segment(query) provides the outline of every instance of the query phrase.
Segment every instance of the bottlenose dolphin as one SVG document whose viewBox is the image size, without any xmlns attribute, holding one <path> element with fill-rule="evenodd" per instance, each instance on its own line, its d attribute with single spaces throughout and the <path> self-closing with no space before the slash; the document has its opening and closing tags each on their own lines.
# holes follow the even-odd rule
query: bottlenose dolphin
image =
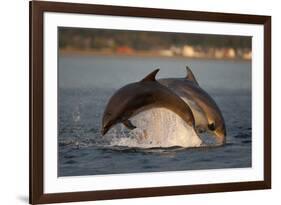
<svg viewBox="0 0 281 205">
<path fill-rule="evenodd" d="M 215 102 L 209 94 L 200 87 L 194 75 L 189 67 L 186 67 L 187 71 L 187 76 L 184 78 L 172 78 L 160 79 L 158 80 L 161 84 L 166 86 L 174 92 L 184 100 L 188 104 L 192 111 L 195 119 L 195 127 L 198 132 L 203 132 L 207 131 L 211 133 L 215 136 L 217 143 L 224 144 L 225 142 L 226 131 L 224 119 L 221 112 L 219 108 Z"/>
<path fill-rule="evenodd" d="M 106 134 L 111 127 L 118 123 L 123 123 L 126 127 L 130 129 L 134 129 L 135 127 L 130 121 L 129 119 L 142 111 L 153 108 L 157 107 L 161 107 L 166 108 L 172 111 L 181 117 L 186 123 L 194 128 L 195 124 L 194 117 L 191 110 L 187 104 L 176 94 L 168 88 L 155 80 L 155 77 L 159 69 L 156 69 L 139 82 L 132 83 L 125 86 L 116 91 L 112 97 L 109 100 L 104 112 L 102 122 L 102 135 Z"/>
</svg>

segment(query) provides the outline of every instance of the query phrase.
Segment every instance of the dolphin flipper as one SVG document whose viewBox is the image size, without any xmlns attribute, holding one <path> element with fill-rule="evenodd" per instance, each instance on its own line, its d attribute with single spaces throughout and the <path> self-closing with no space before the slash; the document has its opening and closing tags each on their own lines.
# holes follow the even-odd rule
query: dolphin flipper
<svg viewBox="0 0 281 205">
<path fill-rule="evenodd" d="M 187 74 L 186 79 L 193 82 L 197 85 L 199 85 L 193 73 L 189 67 L 187 66 L 186 65 Z"/>
<path fill-rule="evenodd" d="M 123 121 L 123 123 L 125 126 L 126 127 L 131 130 L 135 129 L 137 127 L 133 125 L 130 120 L 126 119 L 128 120 Z"/>
<path fill-rule="evenodd" d="M 216 130 L 215 129 L 215 123 L 213 122 L 209 124 L 208 123 L 208 128 L 212 131 Z"/>
</svg>

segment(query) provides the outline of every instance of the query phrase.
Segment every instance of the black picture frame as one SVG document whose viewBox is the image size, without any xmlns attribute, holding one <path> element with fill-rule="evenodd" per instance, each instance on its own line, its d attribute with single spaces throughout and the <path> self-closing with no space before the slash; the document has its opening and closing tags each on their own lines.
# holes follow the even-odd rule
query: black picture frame
<svg viewBox="0 0 281 205">
<path fill-rule="evenodd" d="M 261 189 L 271 189 L 271 17 L 267 16 L 206 12 L 144 8 L 109 6 L 85 4 L 30 1 L 30 67 L 30 165 L 30 203 L 35 204 L 65 202 L 71 202 L 95 200 L 130 198 L 189 194 L 248 190 Z M 43 66 L 43 16 L 44 12 L 74 13 L 134 17 L 145 17 L 163 19 L 174 19 L 217 22 L 255 24 L 263 25 L 264 30 L 264 113 L 264 180 L 260 181 L 208 184 L 160 187 L 140 188 L 114 190 L 62 193 L 45 194 L 43 189 L 44 185 L 43 158 L 43 114 L 43 99 L 44 95 L 43 84 L 44 77 Z"/>
</svg>

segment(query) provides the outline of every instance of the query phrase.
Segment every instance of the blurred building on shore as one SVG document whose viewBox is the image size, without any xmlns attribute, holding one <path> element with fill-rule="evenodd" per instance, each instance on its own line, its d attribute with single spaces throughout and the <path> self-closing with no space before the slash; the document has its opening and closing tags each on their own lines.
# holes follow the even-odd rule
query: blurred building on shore
<svg viewBox="0 0 281 205">
<path fill-rule="evenodd" d="M 202 34 L 171 33 L 159 32 L 131 31 L 110 30 L 100 29 L 87 29 L 61 28 L 59 31 L 59 49 L 61 53 L 69 53 L 109 55 L 121 55 L 152 56 L 175 57 L 197 58 L 204 59 L 236 59 L 251 60 L 252 56 L 251 47 L 251 37 L 239 36 L 212 35 Z"/>
</svg>

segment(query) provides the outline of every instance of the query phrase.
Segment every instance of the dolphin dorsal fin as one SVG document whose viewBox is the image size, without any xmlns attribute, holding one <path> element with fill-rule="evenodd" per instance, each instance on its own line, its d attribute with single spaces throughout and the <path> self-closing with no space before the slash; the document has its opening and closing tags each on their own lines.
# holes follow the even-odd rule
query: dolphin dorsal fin
<svg viewBox="0 0 281 205">
<path fill-rule="evenodd" d="M 140 81 L 142 82 L 151 81 L 156 81 L 155 77 L 158 72 L 160 69 L 157 69 L 153 71 L 144 78 Z"/>
<path fill-rule="evenodd" d="M 189 67 L 187 65 L 186 68 L 187 72 L 186 79 L 193 82 L 197 85 L 199 85 L 193 73 Z"/>
</svg>

